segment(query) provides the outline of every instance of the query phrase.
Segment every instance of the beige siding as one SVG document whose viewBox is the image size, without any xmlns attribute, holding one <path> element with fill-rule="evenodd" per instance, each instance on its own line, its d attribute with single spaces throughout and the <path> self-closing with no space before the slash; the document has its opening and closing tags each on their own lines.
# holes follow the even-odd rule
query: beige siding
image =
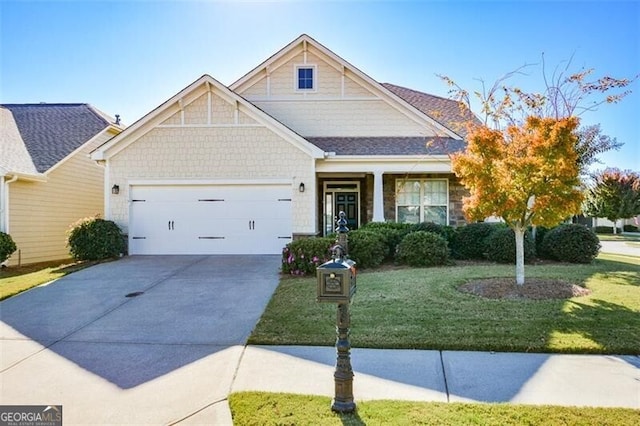
<svg viewBox="0 0 640 426">
<path fill-rule="evenodd" d="M 258 106 L 301 135 L 308 137 L 317 136 L 349 136 L 353 137 L 366 136 L 432 136 L 435 134 L 430 129 L 419 125 L 402 114 L 394 110 L 387 104 L 381 100 L 353 101 L 346 100 L 324 101 L 303 101 L 286 102 L 253 102 Z"/>
<path fill-rule="evenodd" d="M 103 215 L 103 183 L 104 169 L 89 158 L 89 153 L 114 135 L 102 137 L 85 147 L 48 174 L 48 182 L 30 182 L 19 180 L 9 185 L 10 233 L 19 250 L 10 259 L 11 265 L 41 262 L 69 258 L 69 253 L 66 244 L 66 232 L 70 225 L 81 218 L 98 214 Z"/>
<path fill-rule="evenodd" d="M 416 122 L 381 98 L 375 96 L 368 86 L 347 69 L 343 70 L 340 64 L 329 64 L 329 59 L 308 51 L 305 63 L 304 53 L 300 53 L 276 67 L 269 75 L 265 73 L 240 94 L 298 133 L 304 136 L 429 136 L 434 135 L 433 130 L 424 124 Z M 316 65 L 316 91 L 296 91 L 296 65 Z"/>
<path fill-rule="evenodd" d="M 212 126 L 206 126 L 206 115 L 195 113 L 191 110 L 207 110 L 207 93 L 184 108 L 185 117 L 194 117 L 190 125 L 155 128 L 109 159 L 109 183 L 120 185 L 121 191 L 119 195 L 109 195 L 110 217 L 127 231 L 129 216 L 128 191 L 132 181 L 141 180 L 163 180 L 167 182 L 185 180 L 207 181 L 276 179 L 291 182 L 293 190 L 293 232 L 314 232 L 313 213 L 313 191 L 302 193 L 297 191 L 298 182 L 304 182 L 312 189 L 315 178 L 314 159 L 269 129 L 259 125 L 241 109 L 236 112 L 235 106 L 212 93 L 211 103 L 216 119 Z"/>
</svg>

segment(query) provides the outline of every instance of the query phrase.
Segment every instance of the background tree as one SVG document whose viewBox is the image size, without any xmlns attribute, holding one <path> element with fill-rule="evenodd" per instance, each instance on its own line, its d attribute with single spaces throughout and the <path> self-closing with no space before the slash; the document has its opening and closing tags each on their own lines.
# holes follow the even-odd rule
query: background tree
<svg viewBox="0 0 640 426">
<path fill-rule="evenodd" d="M 580 139 L 578 130 L 579 122 L 577 116 L 586 111 L 591 111 L 604 103 L 616 103 L 630 92 L 626 88 L 632 81 L 605 76 L 595 80 L 589 80 L 593 70 L 585 70 L 567 75 L 567 68 L 547 76 L 542 62 L 542 70 L 545 89 L 542 93 L 526 92 L 517 87 L 505 85 L 506 81 L 517 74 L 522 74 L 527 65 L 505 75 L 488 90 L 482 81 L 482 92 L 473 92 L 480 103 L 483 119 L 481 125 L 472 120 L 467 121 L 468 143 L 466 150 L 452 156 L 452 168 L 471 194 L 463 199 L 464 214 L 471 220 L 482 220 L 490 216 L 501 217 L 514 231 L 516 242 L 516 284 L 525 284 L 524 263 L 524 234 L 528 226 L 537 225 L 553 226 L 567 217 L 579 212 L 582 199 L 579 176 L 585 165 L 592 163 L 599 150 L 607 147 L 610 139 L 601 140 L 599 129 Z M 463 110 L 471 110 L 470 94 L 449 78 L 440 76 L 451 88 L 451 93 Z"/>
<path fill-rule="evenodd" d="M 614 226 L 613 231 L 615 235 L 617 220 L 630 218 L 640 214 L 640 174 L 628 170 L 623 171 L 613 168 L 597 173 L 594 177 L 594 182 L 588 190 L 584 207 L 585 213 L 595 217 L 604 217 L 613 222 Z"/>
</svg>

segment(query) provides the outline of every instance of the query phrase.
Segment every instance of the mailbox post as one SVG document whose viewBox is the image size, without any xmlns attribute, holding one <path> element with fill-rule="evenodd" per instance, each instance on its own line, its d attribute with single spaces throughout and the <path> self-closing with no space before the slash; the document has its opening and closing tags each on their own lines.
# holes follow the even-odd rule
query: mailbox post
<svg viewBox="0 0 640 426">
<path fill-rule="evenodd" d="M 355 262 L 345 258 L 348 246 L 346 221 L 344 212 L 340 212 L 337 231 L 338 235 L 337 244 L 334 248 L 333 259 L 317 267 L 317 302 L 337 302 L 337 338 L 336 343 L 337 355 L 336 368 L 334 373 L 335 391 L 335 396 L 331 407 L 333 411 L 344 413 L 354 412 L 356 406 L 353 396 L 353 372 L 350 360 L 350 344 L 349 340 L 350 322 L 349 304 L 356 290 L 356 277 Z"/>
</svg>

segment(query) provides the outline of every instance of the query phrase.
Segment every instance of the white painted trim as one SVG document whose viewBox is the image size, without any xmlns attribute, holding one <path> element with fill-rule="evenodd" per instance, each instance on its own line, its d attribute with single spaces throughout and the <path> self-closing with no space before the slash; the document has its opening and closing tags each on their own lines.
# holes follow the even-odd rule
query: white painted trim
<svg viewBox="0 0 640 426">
<path fill-rule="evenodd" d="M 259 123 L 255 124 L 184 124 L 186 125 L 175 124 L 157 125 L 156 128 L 263 128 L 267 127 L 263 124 L 257 124 Z"/>
<path fill-rule="evenodd" d="M 105 220 L 111 220 L 110 204 L 110 199 L 112 195 L 111 190 L 110 163 L 108 162 L 97 163 L 104 165 L 103 169 L 104 173 L 103 183 L 104 189 L 103 187 L 104 195 L 103 193 L 104 201 L 104 209 L 103 216 Z"/>
<path fill-rule="evenodd" d="M 292 179 L 286 179 L 281 179 L 131 179 L 127 182 L 129 186 L 192 186 L 225 185 L 293 185 Z"/>
<path fill-rule="evenodd" d="M 383 172 L 380 170 L 375 170 L 373 174 L 374 175 L 373 192 L 373 214 L 372 221 L 377 222 L 385 222 L 384 211 L 384 202 L 383 179 Z"/>
<path fill-rule="evenodd" d="M 334 212 L 335 201 L 335 194 L 338 193 L 357 192 L 357 205 L 358 227 L 362 226 L 361 217 L 361 210 L 362 206 L 360 181 L 350 180 L 335 180 L 333 181 L 327 181 L 323 182 L 322 205 L 322 236 L 326 235 L 327 226 L 325 213 L 326 207 L 326 198 L 327 192 L 334 194 L 332 200 L 332 208 L 333 216 L 337 216 L 338 212 Z M 329 190 L 328 185 L 339 185 L 341 184 L 355 186 L 355 191 L 349 188 L 345 189 L 338 188 Z M 332 226 L 336 224 L 332 224 Z"/>
<path fill-rule="evenodd" d="M 371 173 L 376 170 L 380 170 L 384 173 L 452 173 L 451 167 L 451 163 L 448 157 L 442 156 L 446 158 L 432 158 L 400 157 L 396 158 L 390 157 L 375 158 L 367 157 L 356 157 L 326 160 L 317 162 L 316 171 L 320 173 Z"/>
<path fill-rule="evenodd" d="M 10 192 L 9 185 L 14 182 L 18 180 L 18 176 L 14 175 L 11 179 L 5 181 L 3 176 L 4 196 L 4 209 L 5 207 L 4 231 L 6 234 L 10 234 Z"/>
<path fill-rule="evenodd" d="M 5 229 L 5 222 L 7 218 L 7 211 L 5 208 L 6 201 L 5 200 L 5 176 L 0 174 L 0 232 L 4 232 L 7 233 Z"/>
<path fill-rule="evenodd" d="M 396 222 L 398 222 L 398 207 L 399 207 L 397 195 L 397 181 L 418 181 L 421 183 L 420 190 L 420 222 L 424 222 L 424 188 L 423 183 L 429 181 L 446 181 L 446 204 L 442 205 L 430 205 L 433 206 L 440 207 L 444 206 L 446 209 L 446 216 L 445 214 L 446 221 L 445 225 L 449 225 L 450 221 L 449 217 L 450 209 L 449 178 L 415 178 L 409 177 L 407 178 L 396 178 L 394 182 L 394 192 L 396 192 L 395 203 L 395 212 Z"/>
<path fill-rule="evenodd" d="M 310 90 L 300 90 L 296 96 L 290 96 L 264 97 L 247 96 L 247 99 L 254 103 L 260 102 L 261 103 L 275 103 L 298 102 L 302 101 L 325 102 L 335 102 L 337 101 L 344 102 L 378 101 L 382 103 L 386 103 L 378 97 L 371 96 L 365 97 L 343 97 L 316 95 L 310 98 L 306 98 L 299 96 L 300 93 L 311 92 Z"/>
<path fill-rule="evenodd" d="M 306 51 L 305 54 L 305 64 L 293 64 L 293 72 L 294 76 L 293 81 L 293 86 L 294 92 L 299 93 L 316 93 L 318 89 L 318 68 L 316 64 L 308 64 L 306 61 Z M 311 68 L 313 73 L 312 80 L 312 89 L 300 89 L 298 86 L 298 70 L 302 68 Z"/>
</svg>

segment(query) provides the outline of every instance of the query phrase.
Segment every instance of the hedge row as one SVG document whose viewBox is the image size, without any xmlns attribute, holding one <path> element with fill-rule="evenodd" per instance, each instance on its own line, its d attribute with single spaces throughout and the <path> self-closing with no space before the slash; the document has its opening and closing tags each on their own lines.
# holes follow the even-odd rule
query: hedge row
<svg viewBox="0 0 640 426">
<path fill-rule="evenodd" d="M 365 225 L 358 230 L 349 233 L 349 257 L 355 261 L 359 268 L 376 268 L 386 261 L 391 261 L 412 266 L 435 266 L 449 264 L 452 258 L 462 260 L 487 260 L 500 263 L 516 263 L 515 232 L 502 223 L 473 223 L 457 228 L 429 223 L 423 223 L 412 225 L 374 222 Z M 525 232 L 524 247 L 525 262 L 530 262 L 537 257 L 575 263 L 589 263 L 597 256 L 600 246 L 599 241 L 594 232 L 582 225 L 574 224 L 566 224 L 550 229 L 538 227 L 533 238 L 532 230 Z M 318 266 L 331 258 L 331 247 L 336 243 L 334 238 L 325 237 L 297 240 L 287 245 L 283 250 L 282 269 L 284 273 L 298 275 L 313 274 Z"/>
</svg>

